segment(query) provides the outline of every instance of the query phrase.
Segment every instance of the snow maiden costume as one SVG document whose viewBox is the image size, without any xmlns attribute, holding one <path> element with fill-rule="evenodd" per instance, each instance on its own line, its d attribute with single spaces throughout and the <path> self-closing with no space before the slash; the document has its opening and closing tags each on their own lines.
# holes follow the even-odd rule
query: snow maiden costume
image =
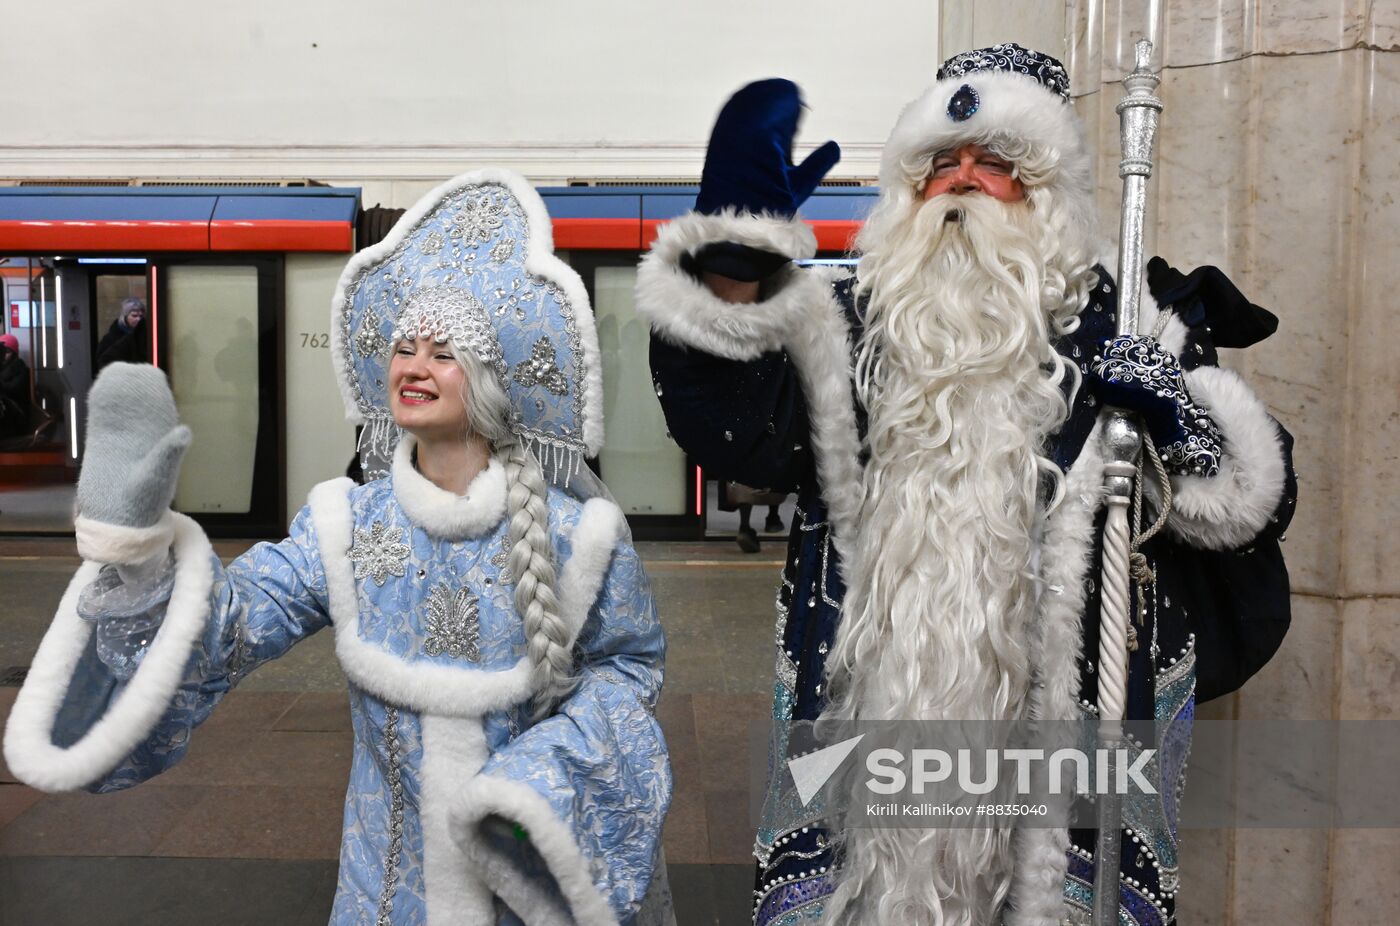
<svg viewBox="0 0 1400 926">
<path fill-rule="evenodd" d="M 355 738 L 333 924 L 613 924 L 666 922 L 670 912 L 659 840 L 672 785 L 667 748 L 652 712 L 661 686 L 664 644 L 650 589 L 620 510 L 580 463 L 603 444 L 601 378 L 593 320 L 580 279 L 553 256 L 549 220 L 537 195 L 519 176 L 484 170 L 449 181 L 408 212 L 387 239 L 349 262 L 332 309 L 336 367 L 352 419 L 365 422 L 365 472 L 382 476 L 360 487 L 343 478 L 318 485 L 281 544 L 262 543 L 224 568 L 195 521 L 167 510 L 188 432 L 178 424 L 164 375 L 153 368 L 118 364 L 95 385 L 89 450 L 79 491 L 78 543 L 85 562 L 68 589 L 11 714 L 4 753 L 17 778 L 43 790 L 126 788 L 171 767 L 184 755 L 191 733 L 240 678 L 317 630 L 333 624 L 338 657 L 348 678 Z M 440 489 L 414 468 L 415 441 L 394 429 L 386 386 L 390 343 L 428 334 L 485 363 L 509 398 L 511 438 L 461 497 Z M 518 602 L 520 575 L 537 587 L 541 567 L 552 571 L 564 646 L 574 655 L 572 691 L 539 714 L 543 673 L 530 657 Z M 123 648 L 124 614 L 163 616 L 152 639 Z M 525 448 L 545 458 L 544 473 Z"/>
<path fill-rule="evenodd" d="M 1114 341 L 1115 286 L 1095 238 L 1089 154 L 1068 100 L 1067 77 L 1058 62 L 1012 44 L 950 58 L 933 87 L 903 111 L 882 157 L 880 215 L 914 214 L 919 191 L 907 178 L 938 153 L 985 144 L 1019 167 L 1029 211 L 1051 225 L 1054 240 L 1085 240 L 1076 280 L 1025 288 L 1044 303 L 1043 352 L 1030 363 L 1063 397 L 1032 449 L 1053 479 L 1030 482 L 1019 577 L 1007 578 L 1005 602 L 943 599 L 941 608 L 885 609 L 882 654 L 863 693 L 878 697 L 930 663 L 958 681 L 941 704 L 955 703 L 973 670 L 939 651 L 975 652 L 1000 613 L 1022 615 L 1006 633 L 1028 662 L 1011 710 L 995 714 L 990 701 L 962 703 L 963 713 L 887 713 L 883 719 L 1073 720 L 1095 712 L 1099 553 L 1103 479 L 1097 420 L 1106 399 L 1142 412 L 1170 475 L 1170 516 L 1164 530 L 1141 546 L 1153 581 L 1135 590 L 1136 645 L 1130 654 L 1128 719 L 1157 721 L 1162 743 L 1160 803 L 1131 812 L 1123 842 L 1120 923 L 1173 923 L 1178 879 L 1176 812 L 1195 702 L 1236 688 L 1272 654 L 1288 624 L 1288 584 L 1279 544 L 1294 507 L 1291 439 L 1235 374 L 1216 366 L 1216 347 L 1246 347 L 1273 332 L 1276 320 L 1248 302 L 1212 267 L 1184 276 L 1156 260 L 1148 280 L 1163 310 L 1145 304 L 1142 325 L 1157 337 Z M 975 535 L 1004 505 L 946 501 L 988 460 L 1000 422 L 963 406 L 906 415 L 904 429 L 929 428 L 907 466 L 947 466 L 949 440 L 932 437 L 937 424 L 980 444 L 967 467 L 921 501 L 898 495 L 905 480 L 869 475 L 876 464 L 895 466 L 872 439 L 878 414 L 864 399 L 862 370 L 884 376 L 896 361 L 896 342 L 868 357 L 859 351 L 875 316 L 861 282 L 826 268 L 798 269 L 789 261 L 814 256 L 815 239 L 795 213 L 839 155 L 829 142 L 796 167 L 789 156 L 801 106 L 795 85 L 773 79 L 745 87 L 722 109 L 712 137 L 696 211 L 665 226 L 638 274 L 638 307 L 652 324 L 652 366 L 656 389 L 675 439 L 714 476 L 799 495 L 778 601 L 771 776 L 756 844 L 755 923 L 766 926 L 832 921 L 845 878 L 848 922 L 1060 924 L 1088 922 L 1093 907 L 1093 830 L 1016 828 L 962 880 L 930 888 L 943 864 L 902 843 L 906 856 L 872 854 L 879 838 L 842 830 L 838 808 L 801 800 L 785 763 L 789 742 L 835 712 L 830 662 L 843 644 L 842 631 L 877 594 L 868 577 L 883 568 L 886 588 L 917 574 L 934 590 L 957 565 L 947 557 L 912 557 L 904 537 L 961 520 L 959 533 Z M 761 284 L 756 303 L 724 302 L 701 278 L 705 272 Z M 981 372 L 971 359 L 943 384 L 940 399 L 975 393 Z M 968 612 L 984 624 L 961 637 L 939 634 L 948 621 Z M 901 524 L 887 499 L 927 506 Z M 1147 476 L 1147 524 L 1162 504 Z M 944 304 L 914 305 L 922 327 Z M 1007 319 L 999 304 L 982 303 L 982 318 Z M 898 642 L 915 624 L 926 646 Z M 930 351 L 907 365 L 933 367 L 940 358 Z M 967 550 L 941 534 L 936 549 Z M 908 905 L 880 906 L 895 894 Z"/>
</svg>

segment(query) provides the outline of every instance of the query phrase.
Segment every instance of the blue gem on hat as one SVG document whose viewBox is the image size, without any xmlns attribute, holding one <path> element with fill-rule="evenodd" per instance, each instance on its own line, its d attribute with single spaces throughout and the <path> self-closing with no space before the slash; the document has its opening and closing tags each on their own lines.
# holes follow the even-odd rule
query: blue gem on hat
<svg viewBox="0 0 1400 926">
<path fill-rule="evenodd" d="M 1063 99 L 1069 100 L 1069 76 L 1061 62 L 1051 56 L 1026 48 L 1015 43 L 1003 43 L 991 47 L 964 52 L 948 59 L 938 70 L 937 79 L 959 78 L 973 73 L 999 71 L 1020 74 L 1034 80 Z"/>
<path fill-rule="evenodd" d="M 947 108 L 947 113 L 954 122 L 962 122 L 972 117 L 978 110 L 980 101 L 977 93 L 970 85 L 964 84 L 952 95 Z"/>
</svg>

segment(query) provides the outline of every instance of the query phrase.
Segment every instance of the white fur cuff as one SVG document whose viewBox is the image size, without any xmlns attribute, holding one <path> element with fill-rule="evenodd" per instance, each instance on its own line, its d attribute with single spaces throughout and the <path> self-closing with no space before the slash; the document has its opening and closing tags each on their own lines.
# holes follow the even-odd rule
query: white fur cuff
<svg viewBox="0 0 1400 926">
<path fill-rule="evenodd" d="M 1191 395 L 1205 406 L 1224 436 L 1224 453 L 1219 472 L 1213 477 L 1185 476 L 1173 477 L 1172 513 L 1167 525 L 1178 535 L 1200 548 L 1223 550 L 1239 548 L 1251 542 L 1268 523 L 1281 499 L 1285 481 L 1284 457 L 1277 427 L 1260 401 L 1237 374 L 1217 367 L 1202 367 L 1184 374 Z"/>
<path fill-rule="evenodd" d="M 100 780 L 132 752 L 164 714 L 182 681 L 191 654 L 205 628 L 209 612 L 209 595 L 213 580 L 212 549 L 200 526 L 184 515 L 172 516 L 176 563 L 175 580 L 163 622 L 138 669 L 101 718 L 78 741 L 65 748 L 53 743 L 53 728 L 74 673 L 88 645 L 94 627 L 77 615 L 78 594 L 99 572 L 98 562 L 86 562 L 73 578 L 40 645 L 27 680 L 17 697 L 5 732 L 4 755 L 11 770 L 19 780 L 43 791 L 70 791 Z"/>
<path fill-rule="evenodd" d="M 715 217 L 691 215 L 670 224 L 639 267 L 636 289 L 638 313 L 649 322 L 656 334 L 677 345 L 696 348 L 726 359 L 748 361 L 784 346 L 807 317 L 813 304 L 830 298 L 830 278 L 825 274 L 788 270 L 784 285 L 771 297 L 758 303 L 729 303 L 715 296 L 711 290 L 680 267 L 680 256 L 704 243 L 687 235 L 690 219 L 711 219 Z"/>
<path fill-rule="evenodd" d="M 79 515 L 74 519 L 75 534 L 79 555 L 85 560 L 107 564 L 134 565 L 148 561 L 169 548 L 175 537 L 174 513 L 168 509 L 154 525 L 142 528 L 111 524 L 95 520 Z"/>
<path fill-rule="evenodd" d="M 463 789 L 451 820 L 452 837 L 477 866 L 484 881 L 529 926 L 617 926 L 618 920 L 611 907 L 594 882 L 590 861 L 578 847 L 571 829 L 557 818 L 548 803 L 527 784 L 478 774 Z M 484 819 L 495 815 L 523 827 L 558 888 L 558 896 L 527 877 L 490 846 L 479 831 Z M 569 910 L 560 910 L 559 896 Z"/>
</svg>

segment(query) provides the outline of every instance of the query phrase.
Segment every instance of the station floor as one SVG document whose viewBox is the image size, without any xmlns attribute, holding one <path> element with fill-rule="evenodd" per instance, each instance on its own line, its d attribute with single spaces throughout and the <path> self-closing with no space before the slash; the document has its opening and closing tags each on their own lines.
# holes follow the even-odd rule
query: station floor
<svg viewBox="0 0 1400 926">
<path fill-rule="evenodd" d="M 142 786 L 112 795 L 45 795 L 18 784 L 0 761 L 0 926 L 167 924 L 325 924 L 330 909 L 351 746 L 345 680 L 334 657 L 332 634 L 323 632 L 243 681 L 196 733 L 183 763 Z M 754 744 L 768 715 L 772 676 L 773 603 L 783 545 L 771 540 L 758 554 L 745 555 L 731 542 L 638 544 L 652 581 L 669 642 L 666 679 L 657 714 L 669 743 L 676 793 L 663 836 L 679 926 L 733 926 L 747 921 L 752 887 L 752 779 L 757 773 Z M 4 687 L 7 670 L 27 666 L 78 561 L 71 540 L 0 541 L 0 724 L 7 715 L 18 688 Z M 247 545 L 220 542 L 215 547 L 227 559 Z"/>
</svg>

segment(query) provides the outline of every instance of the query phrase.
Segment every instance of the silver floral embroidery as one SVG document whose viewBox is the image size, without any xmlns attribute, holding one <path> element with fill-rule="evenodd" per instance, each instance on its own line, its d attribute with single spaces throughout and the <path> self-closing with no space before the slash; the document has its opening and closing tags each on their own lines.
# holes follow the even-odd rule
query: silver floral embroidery
<svg viewBox="0 0 1400 926">
<path fill-rule="evenodd" d="M 408 545 L 402 542 L 403 528 L 388 529 L 381 521 L 375 521 L 369 531 L 355 528 L 353 545 L 348 555 L 355 566 L 354 575 L 356 579 L 371 577 L 376 584 L 382 586 L 390 574 L 401 577 L 406 573 L 405 563 L 411 551 Z"/>
<path fill-rule="evenodd" d="M 421 246 L 421 251 L 425 254 L 431 256 L 438 254 L 443 248 L 445 241 L 440 233 L 435 230 L 427 235 Z"/>
<path fill-rule="evenodd" d="M 389 768 L 387 774 L 390 793 L 390 840 L 385 857 L 383 879 L 375 926 L 390 926 L 394 894 L 396 893 L 402 849 L 404 810 L 404 801 L 401 777 L 401 765 L 402 759 L 398 734 L 398 709 L 387 707 L 385 725 L 385 744 Z"/>
<path fill-rule="evenodd" d="M 380 355 L 387 347 L 389 343 L 380 330 L 381 320 L 377 312 L 372 307 L 365 315 L 355 339 L 355 346 L 362 356 L 368 357 Z"/>
<path fill-rule="evenodd" d="M 454 592 L 444 582 L 433 587 L 427 606 L 425 628 L 427 636 L 423 651 L 434 657 L 445 653 L 450 657 L 477 661 L 480 657 L 479 643 L 480 637 L 478 599 L 467 588 L 459 588 Z"/>
<path fill-rule="evenodd" d="M 541 337 L 533 346 L 530 358 L 516 365 L 513 374 L 516 382 L 527 387 L 539 384 L 553 394 L 561 396 L 567 394 L 567 380 L 557 365 L 555 348 L 546 337 Z"/>
<path fill-rule="evenodd" d="M 489 240 L 494 231 L 502 227 L 505 216 L 505 209 L 503 205 L 484 196 L 477 199 L 464 202 L 459 210 L 452 216 L 452 227 L 448 235 L 453 238 L 460 238 L 468 245 Z"/>
<path fill-rule="evenodd" d="M 516 243 L 515 239 L 509 237 L 502 240 L 492 248 L 489 255 L 491 260 L 496 263 L 503 263 L 511 258 L 514 252 Z"/>
</svg>

